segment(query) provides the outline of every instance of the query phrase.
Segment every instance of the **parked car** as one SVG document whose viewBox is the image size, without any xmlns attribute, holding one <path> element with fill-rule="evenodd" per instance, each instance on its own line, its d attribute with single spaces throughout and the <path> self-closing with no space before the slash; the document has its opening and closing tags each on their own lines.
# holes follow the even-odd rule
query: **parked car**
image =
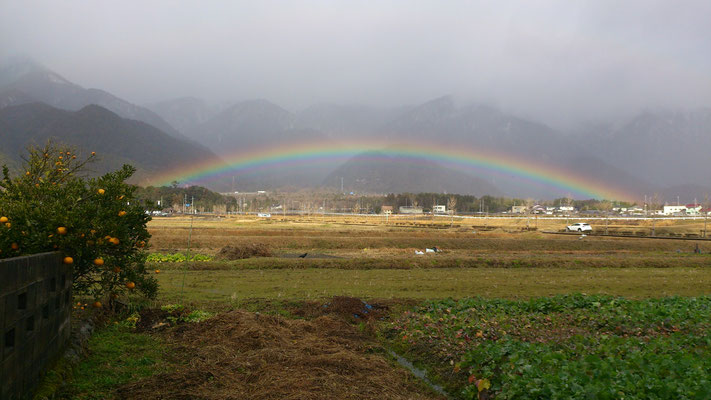
<svg viewBox="0 0 711 400">
<path fill-rule="evenodd" d="M 570 232 L 577 232 L 592 231 L 592 227 L 587 223 L 575 223 L 566 227 L 566 230 Z"/>
</svg>

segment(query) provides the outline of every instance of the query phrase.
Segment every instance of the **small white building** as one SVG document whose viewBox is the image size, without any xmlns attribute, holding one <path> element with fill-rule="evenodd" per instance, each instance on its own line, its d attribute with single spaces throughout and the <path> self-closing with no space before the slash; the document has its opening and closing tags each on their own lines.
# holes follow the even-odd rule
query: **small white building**
<svg viewBox="0 0 711 400">
<path fill-rule="evenodd" d="M 666 205 L 663 207 L 662 214 L 665 215 L 669 215 L 686 214 L 686 206 L 684 205 Z"/>
<path fill-rule="evenodd" d="M 643 215 L 645 214 L 645 210 L 641 207 L 637 206 L 633 206 L 633 207 L 627 209 L 626 212 L 627 214 L 632 215 Z"/>
<path fill-rule="evenodd" d="M 401 206 L 399 208 L 399 213 L 402 214 L 421 214 L 424 212 L 423 211 L 422 207 Z"/>
<path fill-rule="evenodd" d="M 446 211 L 446 206 L 444 205 L 436 205 L 434 206 L 433 207 L 433 213 L 438 214 L 444 214 L 448 211 Z"/>
</svg>

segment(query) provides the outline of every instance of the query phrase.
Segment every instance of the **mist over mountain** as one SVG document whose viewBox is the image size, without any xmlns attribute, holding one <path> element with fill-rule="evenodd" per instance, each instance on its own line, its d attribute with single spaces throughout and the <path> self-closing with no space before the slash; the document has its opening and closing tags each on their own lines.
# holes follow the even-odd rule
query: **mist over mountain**
<svg viewBox="0 0 711 400">
<path fill-rule="evenodd" d="M 681 111 L 659 110 L 648 110 L 636 116 L 620 126 L 611 126 L 587 133 L 578 139 L 591 151 L 607 161 L 616 165 L 635 175 L 645 177 L 661 186 L 685 184 L 710 185 L 711 181 L 708 172 L 711 167 L 711 158 L 708 153 L 711 148 L 711 108 Z"/>
<path fill-rule="evenodd" d="M 353 104 L 349 105 L 342 105 L 330 103 L 324 103 L 311 106 L 296 114 L 294 124 L 297 128 L 312 129 L 325 133 L 330 139 L 361 139 L 375 137 L 380 137 L 386 124 L 402 115 L 409 110 L 409 106 L 390 108 Z"/>
<path fill-rule="evenodd" d="M 329 174 L 323 181 L 323 186 L 338 189 L 343 182 L 344 191 L 351 192 L 399 193 L 406 192 L 412 193 L 423 192 L 472 194 L 478 196 L 489 195 L 501 195 L 502 193 L 497 187 L 484 179 L 447 168 L 425 159 L 403 161 L 384 153 L 374 152 L 367 152 L 355 156 Z"/>
<path fill-rule="evenodd" d="M 126 163 L 136 166 L 139 170 L 133 182 L 142 182 L 158 173 L 174 168 L 185 163 L 194 163 L 216 158 L 215 154 L 204 148 L 171 136 L 144 122 L 122 118 L 109 110 L 96 105 L 89 105 L 77 111 L 65 111 L 40 102 L 0 108 L 0 130 L 2 134 L 2 145 L 0 149 L 0 155 L 14 166 L 19 166 L 23 154 L 28 145 L 42 146 L 49 140 L 76 147 L 84 155 L 94 150 L 98 155 L 98 161 L 90 166 L 93 173 L 98 174 L 114 170 Z"/>
<path fill-rule="evenodd" d="M 142 121 L 174 136 L 180 136 L 177 130 L 152 111 L 124 100 L 100 89 L 86 89 L 67 80 L 58 74 L 26 57 L 17 57 L 0 66 L 0 107 L 23 104 L 33 102 L 41 102 L 62 109 L 76 111 L 92 104 L 99 105 L 117 114 L 122 117 Z"/>
<path fill-rule="evenodd" d="M 225 107 L 218 105 L 210 105 L 203 100 L 193 97 L 182 97 L 184 98 L 173 99 L 147 105 L 146 107 L 156 113 L 180 132 L 185 135 L 195 132 L 198 126 L 213 117 Z"/>
<path fill-rule="evenodd" d="M 678 111 L 655 108 L 625 119 L 588 125 L 578 134 L 563 133 L 543 123 L 520 117 L 485 103 L 458 101 L 451 96 L 444 96 L 420 104 L 397 107 L 381 107 L 369 105 L 322 103 L 293 112 L 265 99 L 224 102 L 210 102 L 193 97 L 178 98 L 151 104 L 148 108 L 137 106 L 99 89 L 84 89 L 43 66 L 24 60 L 7 64 L 0 72 L 0 107 L 11 122 L 12 130 L 4 129 L 2 135 L 13 135 L 0 150 L 4 162 L 16 163 L 15 153 L 30 141 L 49 137 L 53 128 L 57 135 L 83 147 L 109 143 L 110 165 L 116 165 L 129 160 L 147 171 L 159 171 L 156 159 L 171 165 L 180 151 L 188 152 L 192 161 L 220 155 L 230 162 L 232 157 L 274 150 L 285 151 L 294 146 L 336 146 L 345 142 L 355 142 L 367 147 L 370 141 L 374 151 L 383 150 L 382 145 L 410 142 L 424 147 L 449 148 L 489 155 L 501 161 L 518 160 L 524 165 L 539 165 L 581 179 L 581 185 L 599 181 L 613 190 L 640 197 L 655 194 L 675 200 L 678 195 L 688 202 L 705 196 L 711 183 L 706 173 L 711 167 L 711 159 L 706 154 L 711 145 L 711 112 L 708 108 Z M 522 197 L 549 198 L 572 194 L 523 178 L 520 174 L 442 164 L 425 160 L 399 160 L 382 158 L 376 163 L 366 162 L 362 155 L 351 158 L 331 158 L 281 166 L 276 164 L 236 170 L 220 180 L 202 183 L 219 190 L 231 190 L 233 177 L 240 189 L 312 188 L 332 185 L 333 177 L 343 176 L 354 190 L 367 192 L 408 191 L 440 191 L 467 193 L 503 194 Z M 111 140 L 94 140 L 106 134 L 131 139 L 136 146 L 130 148 Z M 169 134 L 178 141 L 180 150 L 153 144 L 166 142 L 156 134 Z M 57 113 L 56 108 L 80 111 L 73 119 Z M 102 114 L 87 105 L 99 105 L 113 116 Z M 67 125 L 83 133 L 70 135 Z M 138 121 L 144 122 L 142 129 L 131 126 Z M 92 110 L 94 117 L 87 119 L 84 114 Z M 115 121 L 120 116 L 128 119 L 120 124 Z M 28 103 L 28 109 L 11 107 Z M 41 101 L 50 107 L 32 103 Z"/>
</svg>

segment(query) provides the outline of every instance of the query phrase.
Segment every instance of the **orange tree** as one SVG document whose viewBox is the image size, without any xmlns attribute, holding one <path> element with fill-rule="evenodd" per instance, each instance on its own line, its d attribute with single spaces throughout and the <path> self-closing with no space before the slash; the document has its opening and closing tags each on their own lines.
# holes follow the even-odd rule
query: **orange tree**
<svg viewBox="0 0 711 400">
<path fill-rule="evenodd" d="M 7 167 L 3 166 L 3 176 L 0 182 L 0 258 L 4 258 L 49 251 L 61 251 L 65 263 L 73 264 L 75 293 L 92 296 L 97 300 L 109 296 L 116 298 L 122 293 L 136 290 L 149 297 L 154 297 L 157 291 L 157 281 L 147 273 L 145 265 L 145 246 L 150 236 L 146 228 L 149 217 L 134 197 L 135 187 L 125 182 L 136 170 L 127 164 L 120 169 L 97 178 L 82 177 L 88 163 L 95 157 L 94 153 L 80 160 L 74 151 L 50 143 L 43 148 L 31 147 L 22 172 L 19 176 L 12 177 Z"/>
</svg>

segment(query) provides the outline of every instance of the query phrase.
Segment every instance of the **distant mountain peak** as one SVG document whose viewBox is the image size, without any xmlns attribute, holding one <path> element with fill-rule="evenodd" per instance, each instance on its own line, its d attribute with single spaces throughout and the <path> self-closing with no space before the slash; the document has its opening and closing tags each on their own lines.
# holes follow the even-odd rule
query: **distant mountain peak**
<svg viewBox="0 0 711 400">
<path fill-rule="evenodd" d="M 33 79 L 42 79 L 54 84 L 71 85 L 73 84 L 55 72 L 47 68 L 33 59 L 27 56 L 15 56 L 6 60 L 0 67 L 0 87 L 7 86 L 27 76 Z"/>
<path fill-rule="evenodd" d="M 155 113 L 147 109 L 131 103 L 101 89 L 88 89 L 67 80 L 55 72 L 26 57 L 9 59 L 0 70 L 0 106 L 16 105 L 34 101 L 39 101 L 64 110 L 77 111 L 90 104 L 98 104 L 124 118 L 142 121 L 158 129 L 175 137 L 183 138 L 172 126 Z"/>
</svg>

